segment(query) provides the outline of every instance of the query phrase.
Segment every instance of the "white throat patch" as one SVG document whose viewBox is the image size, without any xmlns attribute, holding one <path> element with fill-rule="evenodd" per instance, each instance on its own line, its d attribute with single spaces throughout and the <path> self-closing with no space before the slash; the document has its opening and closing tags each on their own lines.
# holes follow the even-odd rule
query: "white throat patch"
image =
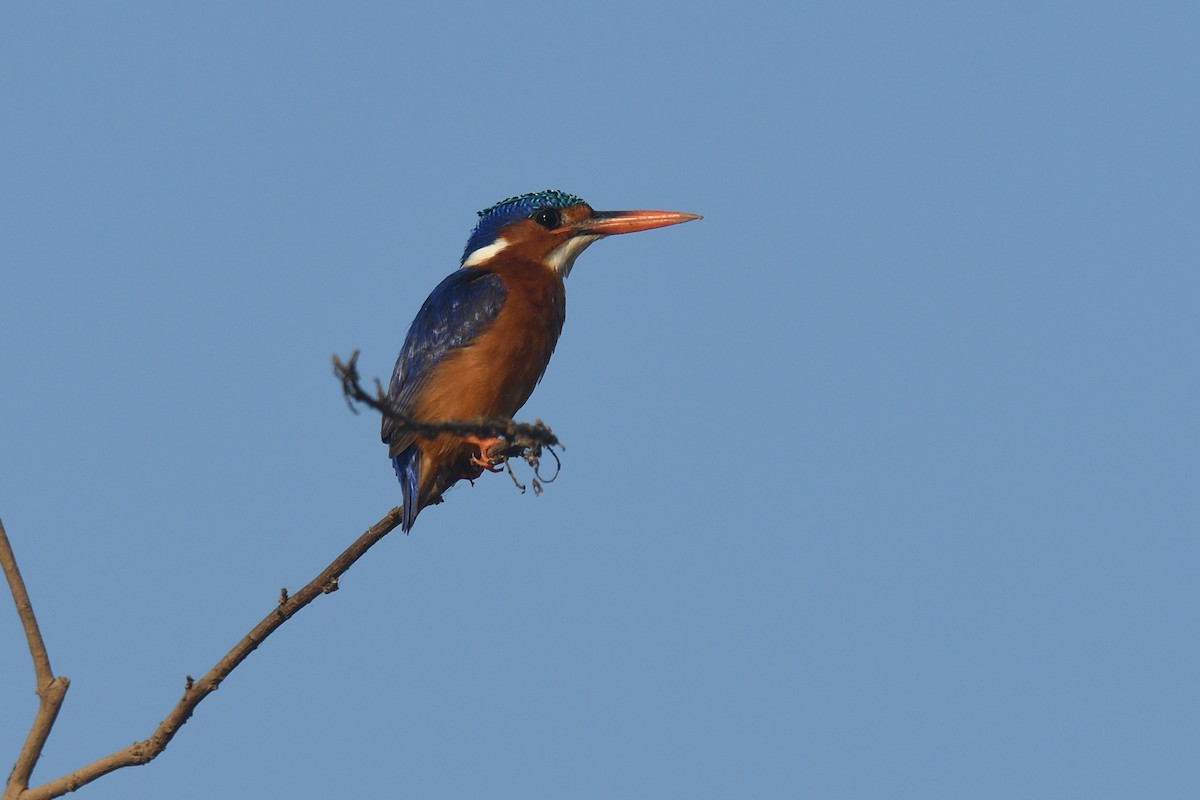
<svg viewBox="0 0 1200 800">
<path fill-rule="evenodd" d="M 546 259 L 546 264 L 565 279 L 569 274 L 578 255 L 592 243 L 603 237 L 599 235 L 582 235 L 570 238 L 565 241 L 549 254 Z"/>
</svg>

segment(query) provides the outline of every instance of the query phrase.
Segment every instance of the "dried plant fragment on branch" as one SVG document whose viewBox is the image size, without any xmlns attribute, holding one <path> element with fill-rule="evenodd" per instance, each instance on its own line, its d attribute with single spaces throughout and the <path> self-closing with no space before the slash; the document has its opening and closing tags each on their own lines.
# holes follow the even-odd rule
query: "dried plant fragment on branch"
<svg viewBox="0 0 1200 800">
<path fill-rule="evenodd" d="M 500 418 L 482 418 L 426 422 L 412 419 L 392 408 L 380 380 L 374 379 L 375 391 L 373 395 L 363 388 L 357 366 L 359 351 L 355 350 L 345 363 L 336 354 L 332 359 L 335 374 L 341 382 L 344 396 L 350 409 L 357 414 L 356 402 L 373 409 L 402 428 L 422 437 L 432 437 L 442 434 L 485 438 L 502 437 L 506 440 L 482 455 L 498 463 L 512 457 L 519 457 L 529 463 L 535 474 L 533 482 L 535 494 L 540 493 L 542 484 L 552 482 L 557 474 L 557 465 L 553 476 L 545 479 L 539 475 L 540 461 L 543 451 L 549 452 L 557 464 L 558 458 L 552 448 L 563 447 L 549 427 L 539 420 L 532 424 Z M 510 476 L 519 489 L 526 489 L 509 469 Z"/>
</svg>

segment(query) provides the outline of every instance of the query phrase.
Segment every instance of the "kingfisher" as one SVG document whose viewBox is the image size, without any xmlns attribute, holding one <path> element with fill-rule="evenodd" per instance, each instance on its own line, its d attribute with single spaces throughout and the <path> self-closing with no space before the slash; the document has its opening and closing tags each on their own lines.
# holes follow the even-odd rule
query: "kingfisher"
<svg viewBox="0 0 1200 800">
<path fill-rule="evenodd" d="M 592 243 L 607 236 L 659 228 L 698 219 L 700 215 L 663 211 L 596 211 L 579 197 L 555 189 L 507 198 L 482 211 L 460 259 L 460 266 L 432 290 L 411 324 L 391 377 L 387 397 L 390 407 L 409 419 L 424 422 L 486 418 L 511 419 L 528 399 L 547 368 L 565 320 L 565 280 L 579 255 Z M 443 434 L 428 438 L 417 436 L 392 419 L 384 417 L 381 433 L 403 493 L 402 529 L 407 533 L 424 507 L 441 502 L 443 492 L 461 479 L 475 480 L 485 471 L 498 471 L 503 459 L 489 455 L 503 439 Z"/>
</svg>

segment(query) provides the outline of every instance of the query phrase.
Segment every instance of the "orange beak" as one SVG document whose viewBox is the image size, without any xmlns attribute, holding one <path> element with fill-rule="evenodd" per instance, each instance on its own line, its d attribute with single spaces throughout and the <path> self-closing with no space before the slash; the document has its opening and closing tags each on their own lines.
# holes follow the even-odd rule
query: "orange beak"
<svg viewBox="0 0 1200 800">
<path fill-rule="evenodd" d="M 647 210 L 619 211 L 595 212 L 588 219 L 582 220 L 576 225 L 576 235 L 594 235 L 603 236 L 628 233 L 675 225 L 694 220 L 703 219 L 700 215 L 678 212 Z"/>
</svg>

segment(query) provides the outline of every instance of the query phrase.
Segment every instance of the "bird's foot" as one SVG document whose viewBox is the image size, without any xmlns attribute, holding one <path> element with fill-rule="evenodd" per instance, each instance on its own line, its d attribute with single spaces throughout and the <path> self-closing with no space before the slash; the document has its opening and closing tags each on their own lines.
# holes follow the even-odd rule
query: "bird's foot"
<svg viewBox="0 0 1200 800">
<path fill-rule="evenodd" d="M 490 456 L 489 451 L 497 445 L 505 443 L 504 439 L 497 437 L 485 439 L 471 436 L 465 437 L 465 441 L 479 448 L 479 456 L 470 456 L 470 463 L 480 469 L 495 473 L 503 471 L 501 465 L 506 460 L 506 456 Z"/>
</svg>

